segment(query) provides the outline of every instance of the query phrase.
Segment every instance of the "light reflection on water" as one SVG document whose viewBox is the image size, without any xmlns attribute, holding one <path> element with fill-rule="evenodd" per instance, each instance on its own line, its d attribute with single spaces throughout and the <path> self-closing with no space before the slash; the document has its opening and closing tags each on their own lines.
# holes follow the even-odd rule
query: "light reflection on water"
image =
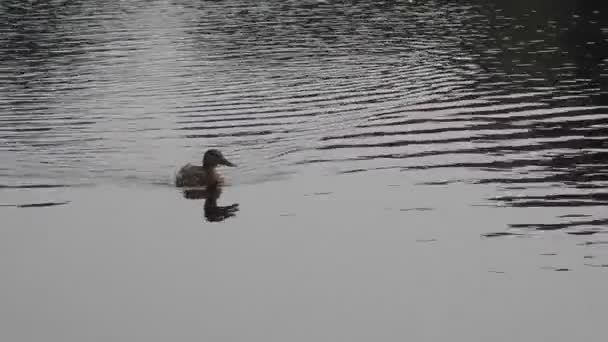
<svg viewBox="0 0 608 342">
<path fill-rule="evenodd" d="M 474 204 L 525 209 L 553 208 L 555 222 L 511 223 L 511 228 L 545 230 L 571 228 L 585 235 L 605 228 L 608 216 L 600 208 L 608 204 L 608 114 L 606 84 L 608 38 L 604 9 L 599 5 L 581 4 L 534 9 L 523 6 L 470 2 L 456 4 L 440 1 L 398 2 L 358 2 L 345 7 L 342 2 L 244 1 L 101 2 L 82 1 L 61 3 L 7 1 L 2 4 L 0 96 L 0 184 L 4 187 L 115 183 L 170 184 L 171 174 L 179 164 L 199 159 L 204 149 L 217 146 L 242 166 L 230 175 L 235 183 L 256 183 L 268 180 L 290 181 L 314 166 L 333 174 L 368 173 L 372 177 L 380 170 L 394 170 L 405 173 L 436 170 L 418 186 L 493 185 L 495 193 Z M 471 174 L 463 179 L 452 175 Z"/>
<path fill-rule="evenodd" d="M 608 7 L 599 1 L 290 1 L 269 0 L 39 1 L 6 0 L 0 3 L 0 268 L 0 336 L 9 341 L 79 341 L 96 339 L 118 341 L 359 341 L 382 340 L 447 341 L 604 341 L 605 290 L 608 214 L 608 73 Z M 172 188 L 171 177 L 178 166 L 201 159 L 203 151 L 214 146 L 240 166 L 226 171 L 230 185 L 222 194 L 194 189 L 181 193 Z"/>
</svg>

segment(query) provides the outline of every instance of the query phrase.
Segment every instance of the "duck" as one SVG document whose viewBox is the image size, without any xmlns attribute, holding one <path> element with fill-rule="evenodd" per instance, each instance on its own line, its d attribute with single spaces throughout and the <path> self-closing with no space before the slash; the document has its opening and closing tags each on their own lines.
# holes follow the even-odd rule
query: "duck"
<svg viewBox="0 0 608 342">
<path fill-rule="evenodd" d="M 210 149 L 205 152 L 202 162 L 202 165 L 187 164 L 180 168 L 176 176 L 175 183 L 177 187 L 215 187 L 221 185 L 224 181 L 222 176 L 217 172 L 216 168 L 221 165 L 232 167 L 236 167 L 235 164 L 227 160 L 219 150 L 215 149 Z"/>
</svg>

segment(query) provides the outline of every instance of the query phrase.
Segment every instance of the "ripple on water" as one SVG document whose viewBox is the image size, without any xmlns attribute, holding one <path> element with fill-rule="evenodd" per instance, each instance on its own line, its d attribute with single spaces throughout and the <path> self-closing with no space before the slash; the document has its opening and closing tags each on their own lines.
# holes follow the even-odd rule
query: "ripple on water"
<svg viewBox="0 0 608 342">
<path fill-rule="evenodd" d="M 605 101 L 606 29 L 599 20 L 566 20 L 552 12 L 542 19 L 487 5 L 425 2 L 358 2 L 345 7 L 341 2 L 268 1 L 260 2 L 233 1 L 221 2 L 177 0 L 166 4 L 137 1 L 98 4 L 93 2 L 57 4 L 6 1 L 0 9 L 5 20 L 0 27 L 0 123 L 0 161 L 0 177 L 20 182 L 1 181 L 3 189 L 23 187 L 32 178 L 61 183 L 137 182 L 169 185 L 176 166 L 201 159 L 204 149 L 217 146 L 240 165 L 233 178 L 244 183 L 280 179 L 316 166 L 337 174 L 364 173 L 392 170 L 410 173 L 426 170 L 429 178 L 418 186 L 451 186 L 457 184 L 490 188 L 493 195 L 481 200 L 498 207 L 511 207 L 522 211 L 554 208 L 556 222 L 513 222 L 515 227 L 533 230 L 580 229 L 581 234 L 605 228 L 605 215 L 596 210 L 608 204 L 605 191 L 608 185 L 608 108 Z M 453 170 L 467 170 L 468 179 L 451 176 Z M 538 20 L 539 30 L 528 30 L 529 20 Z"/>
</svg>

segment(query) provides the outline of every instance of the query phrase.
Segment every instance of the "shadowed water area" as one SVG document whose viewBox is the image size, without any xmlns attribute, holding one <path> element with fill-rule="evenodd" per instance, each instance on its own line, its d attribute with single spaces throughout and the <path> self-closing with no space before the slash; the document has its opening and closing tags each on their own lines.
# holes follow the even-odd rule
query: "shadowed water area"
<svg viewBox="0 0 608 342">
<path fill-rule="evenodd" d="M 448 341 L 605 341 L 598 326 L 606 312 L 605 286 L 608 272 L 608 6 L 598 1 L 187 1 L 79 1 L 5 1 L 0 4 L 0 247 L 0 270 L 8 280 L 1 285 L 0 338 L 6 341 L 79 341 L 100 338 L 110 341 L 221 340 L 232 341 L 359 341 L 382 340 Z M 206 148 L 218 148 L 239 167 L 221 170 L 229 185 L 219 193 L 177 191 L 172 181 L 177 168 L 188 162 L 199 163 Z"/>
</svg>

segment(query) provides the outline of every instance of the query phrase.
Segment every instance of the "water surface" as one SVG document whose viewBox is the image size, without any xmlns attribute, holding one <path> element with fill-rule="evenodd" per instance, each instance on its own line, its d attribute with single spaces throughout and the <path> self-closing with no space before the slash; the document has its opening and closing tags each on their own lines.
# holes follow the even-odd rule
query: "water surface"
<svg viewBox="0 0 608 342">
<path fill-rule="evenodd" d="M 409 1 L 141 1 L 81 1 L 68 2 L 4 1 L 0 6 L 0 214 L 4 219 L 0 242 L 2 285 L 1 336 L 12 341 L 50 340 L 55 341 L 274 340 L 318 341 L 388 339 L 480 341 L 547 340 L 604 341 L 598 321 L 606 312 L 603 291 L 608 269 L 608 210 L 608 7 L 584 2 Z M 230 184 L 214 202 L 186 198 L 171 185 L 177 166 L 200 160 L 206 148 L 220 149 L 240 167 L 224 171 Z"/>
</svg>

